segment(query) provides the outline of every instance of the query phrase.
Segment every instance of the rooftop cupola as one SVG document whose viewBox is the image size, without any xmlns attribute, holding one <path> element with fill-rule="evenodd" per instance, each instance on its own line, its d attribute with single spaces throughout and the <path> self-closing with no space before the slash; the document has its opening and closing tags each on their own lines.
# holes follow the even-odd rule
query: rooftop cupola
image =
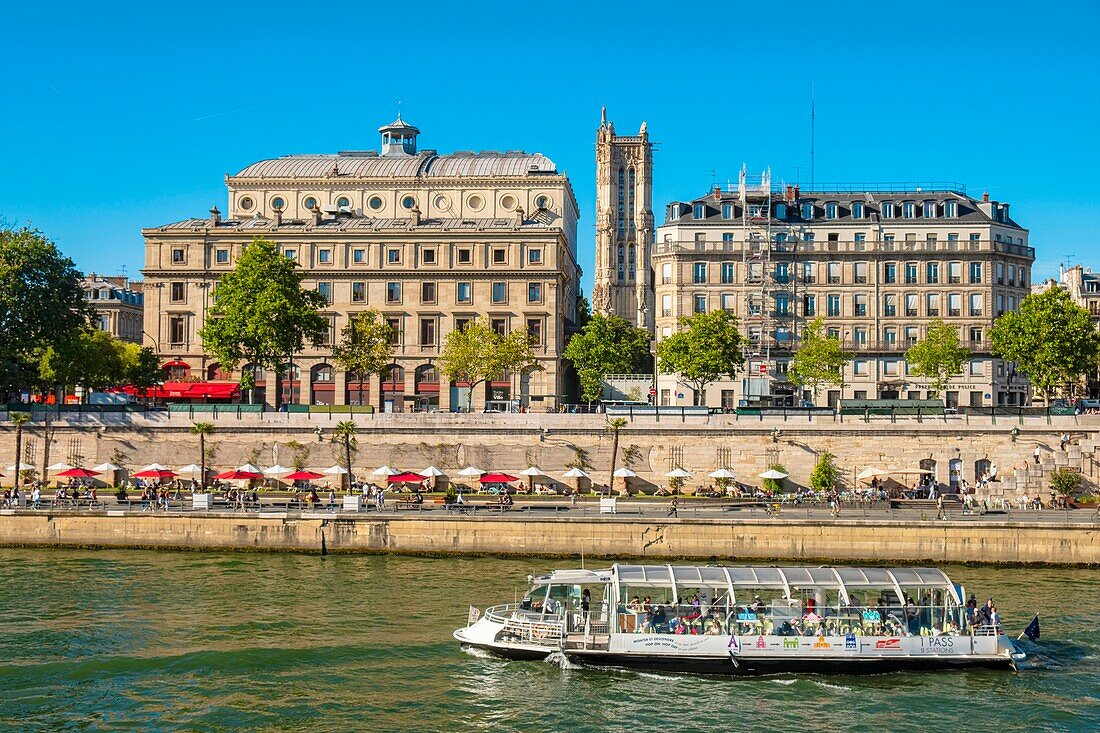
<svg viewBox="0 0 1100 733">
<path fill-rule="evenodd" d="M 379 132 L 382 136 L 382 142 L 381 155 L 385 156 L 406 155 L 415 155 L 417 151 L 416 139 L 419 133 L 419 129 L 403 121 L 399 115 L 394 122 L 379 128 Z"/>
</svg>

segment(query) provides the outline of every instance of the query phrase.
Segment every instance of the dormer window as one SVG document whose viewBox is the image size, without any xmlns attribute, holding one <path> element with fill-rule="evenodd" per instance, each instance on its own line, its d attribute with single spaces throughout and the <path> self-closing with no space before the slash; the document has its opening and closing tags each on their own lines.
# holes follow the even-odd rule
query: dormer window
<svg viewBox="0 0 1100 733">
<path fill-rule="evenodd" d="M 944 204 L 944 216 L 952 218 L 957 217 L 958 213 L 958 205 L 956 201 L 945 201 Z"/>
<path fill-rule="evenodd" d="M 892 202 L 882 202 L 880 209 L 880 215 L 882 219 L 890 219 L 894 218 L 896 214 L 895 209 L 895 204 Z"/>
<path fill-rule="evenodd" d="M 807 220 L 812 220 L 814 217 L 814 204 L 810 202 L 806 202 L 801 205 L 801 215 L 802 219 Z"/>
<path fill-rule="evenodd" d="M 693 208 L 693 218 L 698 219 L 704 219 L 706 211 L 706 206 L 703 204 L 696 203 Z"/>
<path fill-rule="evenodd" d="M 825 213 L 826 219 L 834 219 L 838 218 L 838 214 L 839 208 L 837 202 L 827 202 L 825 206 Z"/>
<path fill-rule="evenodd" d="M 902 207 L 902 216 L 905 218 L 915 218 L 916 214 L 916 206 L 914 202 L 903 202 Z"/>
<path fill-rule="evenodd" d="M 933 201 L 926 201 L 923 205 L 923 218 L 935 218 L 936 216 L 937 204 Z"/>
<path fill-rule="evenodd" d="M 857 202 L 852 202 L 851 209 L 851 213 L 852 217 L 856 219 L 860 219 L 864 218 L 864 206 L 863 202 Z"/>
<path fill-rule="evenodd" d="M 722 218 L 727 220 L 734 219 L 734 208 L 733 204 L 722 204 Z"/>
<path fill-rule="evenodd" d="M 788 213 L 788 206 L 784 203 L 778 203 L 775 208 L 775 215 L 777 219 L 782 220 L 786 220 Z"/>
</svg>

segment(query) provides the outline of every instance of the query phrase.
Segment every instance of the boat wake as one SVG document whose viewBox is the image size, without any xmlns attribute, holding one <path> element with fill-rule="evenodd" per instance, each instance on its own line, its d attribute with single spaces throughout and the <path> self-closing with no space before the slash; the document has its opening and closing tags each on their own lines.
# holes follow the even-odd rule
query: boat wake
<svg viewBox="0 0 1100 733">
<path fill-rule="evenodd" d="M 580 666 L 572 662 L 561 652 L 557 651 L 550 654 L 544 660 L 546 663 L 558 666 L 564 670 L 580 669 Z"/>
<path fill-rule="evenodd" d="M 462 646 L 461 651 L 471 656 L 482 659 L 492 659 L 497 656 L 488 651 L 477 647 L 467 646 Z"/>
</svg>

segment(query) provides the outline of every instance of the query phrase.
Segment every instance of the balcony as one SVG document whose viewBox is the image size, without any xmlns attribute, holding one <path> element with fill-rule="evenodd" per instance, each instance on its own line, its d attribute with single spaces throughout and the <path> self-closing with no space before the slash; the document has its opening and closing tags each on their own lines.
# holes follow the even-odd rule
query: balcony
<svg viewBox="0 0 1100 733">
<path fill-rule="evenodd" d="M 828 284 L 839 284 L 842 279 L 838 276 L 830 276 L 826 279 Z"/>
<path fill-rule="evenodd" d="M 962 241 L 950 240 L 894 242 L 886 241 L 845 242 L 809 241 L 796 240 L 766 245 L 760 242 L 749 243 L 747 248 L 750 253 L 760 253 L 765 246 L 770 247 L 773 253 L 798 254 L 833 252 L 841 253 L 850 252 L 893 252 L 899 249 L 914 252 L 982 252 L 1006 254 L 1034 260 L 1034 247 L 1005 242 L 985 240 Z M 655 249 L 656 254 L 745 251 L 747 246 L 744 242 L 721 242 L 713 241 L 699 242 L 688 240 L 657 242 Z"/>
<path fill-rule="evenodd" d="M 937 308 L 929 308 L 927 315 L 930 317 L 938 317 L 941 311 Z"/>
</svg>

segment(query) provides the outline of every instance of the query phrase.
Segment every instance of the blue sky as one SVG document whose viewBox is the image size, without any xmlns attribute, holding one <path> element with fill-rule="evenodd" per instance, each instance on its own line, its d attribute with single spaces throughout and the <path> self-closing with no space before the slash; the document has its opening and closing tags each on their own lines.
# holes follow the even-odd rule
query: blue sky
<svg viewBox="0 0 1100 733">
<path fill-rule="evenodd" d="M 808 180 L 810 88 L 816 89 L 816 181 L 957 180 L 1009 203 L 1037 249 L 1036 277 L 1056 272 L 1060 260 L 1100 266 L 1091 226 L 1100 216 L 1100 196 L 1089 179 L 1100 166 L 1097 139 L 1100 116 L 1100 4 L 1095 2 L 1023 3 L 772 3 L 742 8 L 742 3 L 405 3 L 403 13 L 372 5 L 268 2 L 86 5 L 10 4 L 4 9 L 4 92 L 0 97 L 0 220 L 40 227 L 87 271 L 137 274 L 144 256 L 140 229 L 227 207 L 223 176 L 259 159 L 283 154 L 377 147 L 376 127 L 393 119 L 400 99 L 404 117 L 422 129 L 422 146 L 440 150 L 520 148 L 547 154 L 571 177 L 582 211 L 578 235 L 586 291 L 593 271 L 594 137 L 602 104 L 620 132 L 633 132 L 644 119 L 656 143 L 654 208 L 660 221 L 665 202 L 700 195 L 713 180 L 735 179 L 743 161 L 754 172 L 771 165 L 774 180 Z"/>
</svg>

